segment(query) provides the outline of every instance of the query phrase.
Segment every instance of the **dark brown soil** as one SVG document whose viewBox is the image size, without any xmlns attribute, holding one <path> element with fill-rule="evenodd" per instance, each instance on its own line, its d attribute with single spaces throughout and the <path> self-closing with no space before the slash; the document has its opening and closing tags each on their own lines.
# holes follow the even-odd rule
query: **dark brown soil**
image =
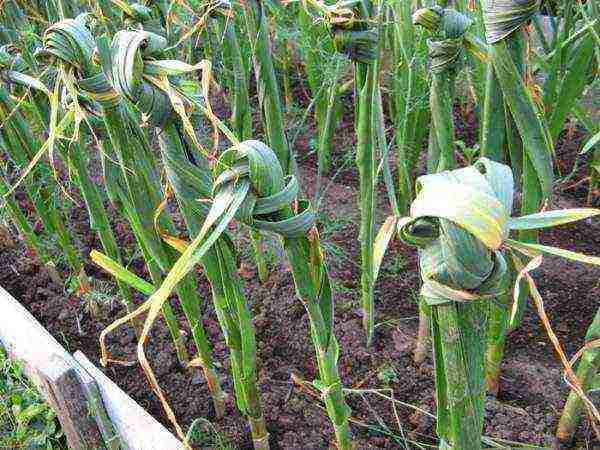
<svg viewBox="0 0 600 450">
<path fill-rule="evenodd" d="M 345 387 L 360 390 L 348 396 L 355 421 L 353 428 L 359 449 L 427 448 L 419 445 L 436 445 L 435 421 L 415 408 L 435 413 L 432 366 L 430 358 L 419 368 L 410 359 L 417 327 L 415 298 L 420 288 L 415 250 L 395 242 L 386 257 L 376 289 L 377 339 L 372 349 L 365 348 L 359 305 L 359 257 L 356 202 L 356 176 L 351 168 L 346 175 L 329 187 L 321 205 L 321 236 L 328 255 L 336 302 L 336 332 L 341 348 L 340 368 Z M 333 438 L 330 425 L 317 397 L 292 382 L 291 374 L 311 382 L 317 374 L 305 311 L 294 295 L 293 279 L 284 264 L 274 267 L 266 284 L 259 285 L 248 247 L 244 243 L 239 250 L 246 293 L 255 317 L 263 406 L 271 438 L 271 449 L 329 449 Z M 488 401 L 485 435 L 538 446 L 549 446 L 567 393 L 559 362 L 536 314 L 529 308 L 522 326 L 510 335 L 503 371 L 500 399 Z M 70 351 L 81 350 L 95 363 L 99 362 L 98 338 L 100 331 L 125 310 L 114 298 L 114 288 L 108 277 L 90 265 L 87 269 L 97 291 L 103 291 L 102 316 L 93 320 L 81 300 L 57 286 L 22 247 L 0 246 L 0 284 L 22 302 Z M 568 355 L 579 349 L 598 306 L 600 269 L 548 257 L 536 276 L 551 322 Z M 178 363 L 163 322 L 156 324 L 146 351 L 180 422 L 187 426 L 198 417 L 206 417 L 240 449 L 251 449 L 248 426 L 231 399 L 227 417 L 216 422 L 207 389 L 200 372 L 183 370 Z M 600 255 L 600 224 L 596 221 L 561 227 L 541 234 L 543 243 Z M 166 426 L 170 426 L 154 394 L 149 389 L 141 368 L 112 365 L 103 370 L 119 385 Z M 214 346 L 215 360 L 220 361 L 224 388 L 232 393 L 227 352 L 210 300 L 209 287 L 199 275 L 201 295 L 206 299 L 204 325 Z M 122 327 L 109 339 L 112 354 L 135 358 L 135 336 L 132 328 Z M 90 231 L 84 209 L 76 210 L 72 222 L 84 253 L 100 244 Z M 580 134 L 561 138 L 558 166 L 570 170 Z M 333 166 L 352 142 L 352 120 L 346 120 L 337 135 Z M 599 448 L 585 419 L 578 429 L 576 448 Z M 581 206 L 586 196 L 577 189 L 556 194 L 558 206 Z M 309 190 L 316 186 L 314 158 L 305 157 L 300 171 Z M 132 239 L 125 224 L 115 221 L 122 247 L 132 249 Z M 468 117 L 468 126 L 459 127 L 465 141 L 472 145 L 474 122 Z M 385 196 L 380 194 L 379 222 L 388 214 Z M 308 142 L 300 137 L 296 143 L 300 153 L 307 150 Z M 139 262 L 134 258 L 132 266 L 143 277 Z M 183 316 L 174 302 L 182 326 L 187 329 Z M 396 398 L 395 404 L 376 393 Z M 213 448 L 206 442 L 202 448 Z"/>
</svg>

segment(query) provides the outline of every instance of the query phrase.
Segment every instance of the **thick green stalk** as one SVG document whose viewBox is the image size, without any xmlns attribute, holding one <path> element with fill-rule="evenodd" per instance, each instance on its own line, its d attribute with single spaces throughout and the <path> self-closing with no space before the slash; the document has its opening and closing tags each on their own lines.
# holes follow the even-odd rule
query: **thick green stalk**
<svg viewBox="0 0 600 450">
<path fill-rule="evenodd" d="M 333 317 L 324 317 L 325 312 L 319 304 L 320 297 L 319 286 L 313 274 L 319 273 L 328 279 L 321 282 L 329 284 L 327 270 L 322 261 L 313 267 L 308 261 L 314 260 L 311 247 L 320 245 L 315 235 L 310 242 L 306 237 L 295 239 L 284 239 L 284 249 L 291 266 L 296 288 L 296 294 L 306 308 L 311 325 L 311 334 L 315 349 L 319 372 L 319 380 L 322 384 L 322 396 L 325 402 L 328 414 L 333 424 L 338 448 L 342 450 L 349 450 L 353 448 L 352 441 L 348 419 L 349 409 L 344 399 L 341 379 L 339 375 L 337 359 L 339 350 L 332 330 L 327 321 Z M 317 251 L 321 251 L 319 247 Z"/>
<path fill-rule="evenodd" d="M 463 15 L 452 10 L 436 7 L 420 9 L 413 16 L 413 23 L 424 27 L 436 37 L 427 41 L 429 52 L 431 71 L 431 82 L 429 100 L 431 119 L 427 164 L 429 174 L 453 169 L 456 164 L 454 156 L 454 129 L 453 108 L 456 76 L 458 69 L 458 62 L 462 52 L 462 40 L 471 24 L 470 20 Z M 413 357 L 416 363 L 420 363 L 425 359 L 428 347 L 428 330 L 432 315 L 432 311 L 425 298 L 419 298 L 419 322 L 417 340 Z"/>
<path fill-rule="evenodd" d="M 442 441 L 441 448 L 460 450 L 480 450 L 483 427 L 485 390 L 484 371 L 484 360 L 486 344 L 488 305 L 485 300 L 474 300 L 463 304 L 452 299 L 430 298 L 424 294 L 426 301 L 433 302 L 431 327 L 435 358 L 437 414 L 438 418 L 437 431 Z M 420 252 L 422 276 L 425 284 L 431 278 L 449 283 L 456 289 L 473 291 L 480 282 L 472 280 L 485 280 L 494 265 L 488 250 L 470 234 L 441 218 L 440 230 L 444 235 Z M 445 254 L 444 264 L 436 268 L 436 260 Z"/>
<path fill-rule="evenodd" d="M 499 251 L 504 231 L 492 231 L 505 222 L 505 217 L 512 208 L 513 182 L 509 167 L 482 158 L 474 166 L 422 176 L 418 180 L 420 191 L 411 206 L 411 217 L 404 219 L 399 230 L 400 237 L 407 243 L 419 247 L 419 264 L 423 285 L 420 294 L 432 310 L 431 331 L 434 351 L 437 412 L 437 432 L 441 441 L 440 448 L 458 450 L 481 450 L 484 418 L 485 382 L 484 372 L 490 298 L 505 290 L 510 284 L 505 256 Z M 457 198 L 460 205 L 455 214 L 447 215 L 448 208 Z M 483 230 L 474 224 L 482 224 Z"/>
<path fill-rule="evenodd" d="M 367 340 L 367 346 L 371 345 L 374 333 L 374 281 L 373 277 L 374 261 L 373 257 L 374 231 L 374 214 L 375 192 L 374 180 L 375 170 L 375 148 L 373 124 L 373 109 L 375 88 L 376 64 L 357 62 L 355 66 L 355 80 L 356 102 L 355 106 L 357 118 L 356 131 L 357 142 L 356 151 L 356 162 L 359 172 L 359 193 L 360 227 L 359 240 L 361 244 L 361 300 L 363 312 L 363 327 Z"/>
<path fill-rule="evenodd" d="M 243 405 L 242 411 L 247 415 L 249 422 L 255 450 L 269 450 L 268 434 L 262 411 L 259 388 L 257 378 L 257 362 L 255 334 L 250 310 L 246 302 L 240 280 L 237 276 L 237 269 L 234 256 L 234 250 L 226 242 L 217 243 L 217 249 L 224 290 L 228 299 L 233 299 L 230 305 L 235 312 L 234 318 L 239 336 L 239 340 L 236 345 L 231 345 L 231 352 L 234 372 L 238 372 L 238 385 L 242 396 L 238 398 L 238 403 Z"/>
<path fill-rule="evenodd" d="M 522 30 L 517 29 L 507 36 L 498 40 L 494 40 L 493 30 L 488 30 L 488 42 L 492 41 L 488 48 L 490 61 L 493 65 L 495 73 L 507 104 L 514 119 L 516 126 L 523 141 L 526 158 L 535 172 L 535 182 L 538 186 L 541 196 L 535 200 L 537 208 L 543 200 L 549 198 L 552 189 L 553 175 L 551 156 L 553 152 L 547 129 L 542 117 L 538 112 L 530 93 L 523 80 L 523 73 L 521 69 L 523 58 L 523 54 L 519 51 L 520 55 L 516 55 L 511 49 L 515 47 L 525 48 L 520 42 L 524 39 Z M 492 17 L 495 10 L 490 6 L 484 4 L 484 11 Z M 532 199 L 531 195 L 528 200 Z"/>
<path fill-rule="evenodd" d="M 229 348 L 231 352 L 232 369 L 239 409 L 248 416 L 256 449 L 268 449 L 268 436 L 260 402 L 260 392 L 257 384 L 256 351 L 255 334 L 250 311 L 246 302 L 235 265 L 235 256 L 226 239 L 221 239 L 216 248 L 209 251 L 202 261 L 205 273 L 211 283 L 215 308 Z M 194 165 L 186 158 L 180 132 L 172 125 L 168 125 L 159 136 L 159 142 L 164 165 L 169 182 L 173 189 L 190 235 L 194 236 L 199 233 L 207 212 L 205 207 L 198 206 L 197 199 L 211 196 L 210 174 L 207 163 L 203 160 Z M 209 355 L 201 355 L 205 360 L 205 367 L 213 367 Z M 218 399 L 213 391 L 213 402 Z M 210 374 L 206 379 L 215 379 Z M 224 403 L 219 406 L 224 408 Z"/>
<path fill-rule="evenodd" d="M 503 162 L 507 159 L 506 142 L 505 108 L 503 95 L 494 72 L 492 64 L 488 64 L 486 76 L 486 81 L 485 96 L 483 114 L 483 120 L 481 126 L 481 156 L 491 159 L 498 162 Z"/>
<path fill-rule="evenodd" d="M 492 118 L 495 113 L 496 122 L 485 123 L 482 143 L 493 145 L 500 142 L 499 131 L 493 129 L 495 124 L 506 130 L 505 138 L 515 172 L 522 173 L 522 196 L 521 213 L 526 214 L 537 212 L 550 195 L 553 181 L 552 156 L 552 140 L 541 113 L 537 110 L 528 88 L 523 81 L 526 72 L 524 56 L 525 50 L 525 37 L 521 27 L 535 11 L 535 1 L 525 5 L 508 2 L 498 6 L 491 2 L 483 1 L 490 62 L 494 72 L 492 77 L 488 72 L 488 105 L 493 107 L 494 97 L 500 98 L 499 87 L 505 102 L 505 118 L 503 123 L 499 111 L 487 110 Z M 518 312 L 512 322 L 507 324 L 504 315 L 508 315 L 508 310 L 493 309 L 491 322 L 494 326 L 490 333 L 490 346 L 488 350 L 487 358 L 490 362 L 486 376 L 488 385 L 492 393 L 497 393 L 499 386 L 499 366 L 503 356 L 506 332 L 518 326 L 525 310 L 526 293 L 523 291 L 519 297 Z M 520 11 L 521 26 L 515 22 L 504 28 L 502 19 L 508 11 Z M 520 231 L 519 238 L 523 241 L 533 243 L 537 242 L 537 231 Z"/>
<path fill-rule="evenodd" d="M 467 305 L 454 303 L 433 308 L 432 334 L 434 343 L 434 353 L 436 373 L 436 391 L 438 422 L 437 432 L 442 440 L 441 448 L 460 450 L 480 450 L 483 427 L 485 388 L 483 373 L 486 335 L 485 331 L 488 304 L 484 301 L 477 301 Z"/>
<path fill-rule="evenodd" d="M 166 94 L 143 80 L 138 72 L 123 72 L 120 67 L 130 67 L 131 56 L 141 62 L 144 55 L 141 38 L 151 39 L 161 47 L 167 44 L 156 35 L 149 36 L 133 32 L 120 32 L 114 37 L 109 57 L 106 40 L 100 43 L 105 68 L 110 71 L 114 88 L 126 99 L 135 103 L 139 110 L 151 117 L 151 123 L 158 133 L 163 162 L 190 233 L 199 233 L 206 211 L 197 200 L 210 197 L 212 193 L 208 181 L 208 165 L 201 154 L 195 166 L 187 157 L 192 153 L 186 149 L 188 138 L 183 139 L 183 123 L 178 121 Z M 213 291 L 213 298 L 218 316 L 227 342 L 231 350 L 237 402 L 241 410 L 248 415 L 256 449 L 265 450 L 269 448 L 268 438 L 260 404 L 260 397 L 256 377 L 256 347 L 250 311 L 247 307 L 235 265 L 234 253 L 230 246 L 231 241 L 225 238 L 218 242 L 214 249 L 202 261 Z M 224 409 L 223 396 L 206 341 L 198 328 L 199 359 L 203 367 L 213 393 L 216 411 L 221 414 Z M 186 305 L 186 299 L 180 296 L 184 309 L 194 314 L 194 304 Z M 168 233 L 172 233 L 170 224 L 161 224 Z M 198 315 L 196 324 L 200 328 L 200 319 Z M 182 281 L 191 278 L 189 273 Z M 178 284 L 180 290 L 182 286 L 181 280 Z"/>
<path fill-rule="evenodd" d="M 270 146 L 274 148 L 281 164 L 287 174 L 295 171 L 295 162 L 290 150 L 284 127 L 283 112 L 278 84 L 273 63 L 266 12 L 264 6 L 255 0 L 249 0 L 243 4 L 245 21 L 249 40 L 254 50 L 253 55 L 255 78 L 258 86 L 259 100 L 261 106 L 264 124 L 264 131 Z"/>
<path fill-rule="evenodd" d="M 456 164 L 454 156 L 454 130 L 453 109 L 456 77 L 463 50 L 463 42 L 472 24 L 471 20 L 464 15 L 453 10 L 435 7 L 419 9 L 413 14 L 413 23 L 427 29 L 433 36 L 427 43 L 430 61 L 430 84 L 429 103 L 431 115 L 431 126 L 429 140 L 427 167 L 429 173 L 439 172 L 452 169 Z"/>
<path fill-rule="evenodd" d="M 154 164 L 150 159 L 149 153 L 143 145 L 145 141 L 141 130 L 136 130 L 136 118 L 129 114 L 125 106 L 103 107 L 103 115 L 107 131 L 122 171 L 120 198 L 137 241 L 141 248 L 153 282 L 157 286 L 162 282 L 163 274 L 170 266 L 174 254 L 167 249 L 156 233 L 153 222 L 154 211 L 161 201 L 156 175 L 153 168 Z M 185 366 L 189 360 L 178 322 L 170 305 L 167 301 L 163 307 L 163 314 L 171 335 L 180 363 Z M 181 302 L 199 302 L 193 281 L 189 278 L 179 286 L 177 293 Z"/>
<path fill-rule="evenodd" d="M 494 266 L 489 250 L 471 234 L 454 223 L 440 217 L 433 223 L 424 220 L 421 226 L 435 233 L 426 233 L 428 244 L 421 244 L 420 263 L 423 284 L 420 309 L 419 340 L 414 357 L 419 362 L 424 358 L 427 320 L 431 317 L 431 332 L 433 343 L 436 375 L 437 431 L 441 440 L 440 449 L 480 450 L 483 427 L 485 390 L 484 366 L 487 331 L 488 303 L 480 299 L 463 303 L 439 292 L 435 297 L 428 286 L 433 281 L 450 285 L 455 289 L 472 291 L 482 289 Z M 454 11 L 435 7 L 419 10 L 413 16 L 413 22 L 426 27 L 437 35 L 439 40 L 428 41 L 432 70 L 430 100 L 432 123 L 429 152 L 428 169 L 434 172 L 443 172 L 452 168 L 455 164 L 453 155 L 454 133 L 452 110 L 456 65 L 462 50 L 461 41 L 471 22 L 463 15 Z M 414 232 L 418 234 L 419 225 L 415 225 Z M 427 179 L 439 179 L 434 175 L 430 175 Z M 448 175 L 440 175 L 440 181 Z"/>
<path fill-rule="evenodd" d="M 308 314 L 311 326 L 311 335 L 315 349 L 319 375 L 319 379 L 314 383 L 321 392 L 329 416 L 333 424 L 338 448 L 342 450 L 349 450 L 353 448 L 348 418 L 350 410 L 344 399 L 343 388 L 338 368 L 339 347 L 333 329 L 334 309 L 329 277 L 317 233 L 310 229 L 306 234 L 280 231 L 283 241 L 283 247 L 292 270 L 297 296 L 303 304 Z M 284 187 L 283 173 L 280 167 L 272 166 L 268 171 L 272 176 L 272 186 L 254 186 L 260 189 L 257 194 L 264 197 L 281 191 Z M 298 217 L 287 203 L 279 207 L 273 218 L 274 231 L 288 223 L 291 229 L 292 224 Z M 249 141 L 254 148 L 263 150 L 263 161 L 269 161 L 268 152 L 273 152 L 257 141 Z"/>
<path fill-rule="evenodd" d="M 578 394 L 571 390 L 561 416 L 557 429 L 556 436 L 558 443 L 562 446 L 559 448 L 571 448 L 572 441 L 578 425 L 580 421 L 584 407 L 583 402 Z M 584 352 L 578 364 L 576 375 L 581 384 L 581 387 L 584 392 L 591 388 L 594 380 L 600 372 L 600 348 L 591 348 Z M 600 308 L 599 308 L 587 332 L 585 339 L 586 343 L 591 342 L 600 338 Z"/>
<path fill-rule="evenodd" d="M 520 139 L 514 132 L 514 124 L 508 108 L 505 104 L 502 91 L 494 72 L 493 64 L 488 62 L 486 77 L 486 83 L 481 136 L 481 156 L 502 163 L 510 159 L 513 163 L 513 167 L 522 166 L 522 157 L 516 164 L 514 156 L 509 158 L 509 149 L 513 150 L 510 155 L 522 155 L 522 148 L 515 149 L 520 143 Z M 489 314 L 488 345 L 486 353 L 485 377 L 488 391 L 495 396 L 499 394 L 500 371 L 509 323 L 507 311 L 508 300 L 507 296 L 502 296 L 488 303 L 490 308 Z"/>
<path fill-rule="evenodd" d="M 281 236 L 284 248 L 293 273 L 297 296 L 306 308 L 311 324 L 311 334 L 315 348 L 320 377 L 312 383 L 320 391 L 336 433 L 338 449 L 349 450 L 352 445 L 348 420 L 350 412 L 345 402 L 338 367 L 339 348 L 333 331 L 334 307 L 329 277 L 323 258 L 323 254 L 314 225 L 316 216 L 308 201 L 300 200 L 294 210 L 291 205 L 296 203 L 300 189 L 297 178 L 293 175 L 286 178 L 275 152 L 260 141 L 245 141 L 221 154 L 214 175 L 214 200 L 202 229 L 168 275 L 164 285 L 155 293 L 155 298 L 162 301 L 167 298 L 169 290 L 203 258 L 214 246 L 235 216 L 244 223 L 257 229 L 271 231 Z M 236 284 L 227 283 L 223 287 L 232 289 Z"/>
<path fill-rule="evenodd" d="M 542 115 L 538 112 L 530 93 L 523 81 L 526 71 L 524 58 L 525 48 L 525 33 L 518 27 L 500 40 L 494 39 L 494 27 L 486 25 L 488 29 L 488 42 L 493 41 L 489 48 L 490 59 L 504 96 L 508 116 L 510 111 L 511 120 L 507 122 L 507 132 L 509 147 L 513 162 L 520 161 L 522 165 L 521 170 L 523 191 L 521 212 L 525 214 L 537 212 L 550 195 L 553 181 L 552 154 L 553 153 L 551 139 Z M 524 312 L 525 294 L 519 298 L 518 313 L 510 324 L 511 329 L 516 328 L 520 322 Z M 520 239 L 532 243 L 537 241 L 537 233 L 533 231 L 523 231 L 519 233 Z M 484 12 L 492 18 L 495 11 L 492 6 L 484 5 Z M 519 143 L 515 145 L 517 130 L 520 137 Z M 514 8 L 518 8 L 515 3 Z"/>
<path fill-rule="evenodd" d="M 430 96 L 431 128 L 430 143 L 428 157 L 428 170 L 430 173 L 437 172 L 454 168 L 456 164 L 454 156 L 454 125 L 452 109 L 453 105 L 455 74 L 453 70 L 449 70 L 439 74 L 435 73 L 432 75 Z"/>
<path fill-rule="evenodd" d="M 356 163 L 359 174 L 359 192 L 360 226 L 359 237 L 361 252 L 361 300 L 363 319 L 363 328 L 366 336 L 367 346 L 371 345 L 374 333 L 374 238 L 375 176 L 376 172 L 375 159 L 377 132 L 375 127 L 380 119 L 377 114 L 379 61 L 381 37 L 383 29 L 379 14 L 370 0 L 365 0 L 354 4 L 354 13 L 358 19 L 350 27 L 334 28 L 334 44 L 337 50 L 346 54 L 354 64 L 354 99 L 355 109 Z M 373 26 L 374 20 L 378 25 Z"/>
<path fill-rule="evenodd" d="M 510 161 L 516 173 L 522 173 L 525 169 L 531 177 L 530 169 L 524 167 L 522 143 L 508 105 L 504 101 L 504 96 L 494 70 L 493 63 L 489 61 L 486 88 L 486 98 L 484 106 L 484 122 L 482 128 L 481 143 L 482 155 L 499 162 Z M 488 333 L 488 347 L 486 353 L 486 382 L 489 393 L 495 396 L 499 395 L 500 385 L 501 365 L 504 355 L 507 334 L 510 325 L 508 314 L 508 300 L 505 295 L 490 303 L 490 317 Z M 523 74 L 522 37 L 516 34 L 507 38 L 510 47 L 520 73 Z M 518 316 L 522 318 L 527 293 L 521 292 L 518 300 L 519 304 Z"/>
<path fill-rule="evenodd" d="M 231 123 L 236 137 L 241 141 L 249 138 L 252 134 L 252 123 L 247 76 L 239 42 L 237 30 L 235 26 L 235 20 L 230 19 L 224 22 L 226 43 L 225 52 L 232 67 L 233 77 L 232 91 L 229 93 L 233 97 L 232 108 Z M 264 249 L 262 243 L 262 238 L 259 232 L 250 229 L 250 236 L 253 248 L 255 261 L 257 266 L 259 278 L 262 283 L 266 282 L 268 278 L 268 266 L 264 254 Z"/>
</svg>

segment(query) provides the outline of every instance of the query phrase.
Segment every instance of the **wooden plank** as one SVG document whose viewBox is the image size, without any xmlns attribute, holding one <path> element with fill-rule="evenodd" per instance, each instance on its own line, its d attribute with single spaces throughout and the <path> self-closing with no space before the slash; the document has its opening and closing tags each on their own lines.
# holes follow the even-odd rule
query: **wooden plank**
<svg viewBox="0 0 600 450">
<path fill-rule="evenodd" d="M 23 306 L 0 286 L 0 341 L 11 358 L 22 361 L 26 374 L 48 397 L 49 401 L 57 411 L 61 408 L 60 401 L 49 394 L 54 391 L 47 384 L 68 382 L 71 386 L 75 385 L 73 369 L 81 389 L 96 421 L 99 431 L 106 441 L 106 446 L 111 450 L 180 450 L 184 446 L 168 430 L 154 419 L 130 397 L 111 381 L 80 352 L 72 356 L 61 345 Z M 61 366 L 70 368 L 61 372 Z M 62 393 L 68 389 L 60 387 Z M 68 404 L 63 400 L 62 408 Z"/>
<path fill-rule="evenodd" d="M 128 446 L 121 440 L 112 423 L 110 418 L 107 413 L 96 381 L 79 363 L 74 367 L 86 397 L 90 411 L 95 419 L 99 430 L 103 437 L 105 445 L 107 450 L 128 450 Z"/>
<path fill-rule="evenodd" d="M 122 441 L 126 442 L 130 450 L 178 450 L 183 449 L 183 444 L 171 433 L 136 402 L 124 392 L 91 362 L 87 358 L 82 352 L 78 351 L 73 356 L 83 368 L 97 381 L 98 387 L 108 414 L 115 428 L 120 434 Z"/>
<path fill-rule="evenodd" d="M 10 357 L 22 362 L 27 376 L 36 384 L 56 413 L 71 448 L 78 450 L 90 450 L 104 447 L 102 435 L 88 407 L 89 403 L 79 375 L 75 368 L 77 364 L 73 358 L 27 310 L 2 288 L 0 288 L 0 302 L 2 306 L 2 314 L 0 314 L 0 340 Z"/>
<path fill-rule="evenodd" d="M 68 442 L 70 450 L 92 450 L 104 448 L 104 442 L 95 420 L 90 413 L 87 399 L 77 373 L 72 365 L 57 355 L 53 355 L 49 364 L 37 369 L 38 373 L 43 384 L 45 393 L 49 403 L 56 412 Z"/>
<path fill-rule="evenodd" d="M 43 367 L 50 364 L 49 358 L 53 355 L 58 355 L 67 361 L 72 359 L 70 355 L 46 329 L 19 303 L 0 286 L 0 302 L 2 310 L 0 317 L 0 341 L 6 350 L 10 358 L 19 360 L 23 363 L 26 375 L 39 387 L 43 387 L 37 371 L 37 367 Z"/>
</svg>

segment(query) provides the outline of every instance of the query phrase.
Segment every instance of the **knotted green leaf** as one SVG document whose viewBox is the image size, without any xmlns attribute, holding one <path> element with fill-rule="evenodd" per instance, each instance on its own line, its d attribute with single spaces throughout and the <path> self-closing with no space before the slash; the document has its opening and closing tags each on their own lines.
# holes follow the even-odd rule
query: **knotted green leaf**
<svg viewBox="0 0 600 450">
<path fill-rule="evenodd" d="M 439 73 L 455 67 L 460 57 L 461 52 L 463 48 L 464 38 L 472 23 L 468 17 L 452 9 L 444 9 L 437 6 L 418 9 L 413 15 L 413 24 L 422 26 L 430 31 L 435 37 L 427 41 L 429 50 L 430 66 L 432 72 Z"/>
<path fill-rule="evenodd" d="M 372 64 L 377 59 L 378 53 L 378 34 L 375 29 L 359 30 L 337 29 L 333 35 L 333 41 L 337 51 L 348 56 L 349 59 L 355 62 L 360 62 L 368 64 Z"/>
<path fill-rule="evenodd" d="M 509 238 L 510 230 L 531 230 L 564 224 L 598 215 L 600 210 L 586 208 L 546 211 L 518 218 L 510 218 L 514 193 L 514 181 L 509 167 L 481 157 L 473 166 L 420 177 L 417 181 L 417 195 L 411 206 L 411 217 L 398 222 L 400 237 L 406 242 L 420 248 L 422 278 L 424 283 L 423 294 L 447 292 L 447 300 L 464 301 L 488 296 L 494 292 L 490 279 L 503 274 L 506 270 L 503 253 L 508 248 L 529 256 L 545 253 L 599 265 L 600 259 L 577 254 L 552 247 L 523 243 Z M 435 294 L 433 302 L 442 301 L 444 297 Z"/>
<path fill-rule="evenodd" d="M 486 25 L 486 33 L 487 43 L 492 44 L 498 42 L 504 39 L 512 33 L 518 30 L 525 24 L 530 21 L 533 16 L 538 10 L 542 0 L 485 0 L 484 14 L 484 18 Z"/>
<path fill-rule="evenodd" d="M 436 371 L 436 385 L 438 409 L 438 432 L 444 447 L 465 450 L 480 450 L 484 411 L 485 379 L 483 375 L 488 308 L 483 301 L 497 298 L 508 290 L 507 254 L 520 264 L 515 252 L 535 259 L 523 268 L 517 280 L 525 276 L 539 311 L 539 294 L 527 272 L 538 265 L 543 253 L 600 266 L 600 259 L 557 248 L 513 240 L 509 236 L 510 230 L 529 230 L 567 223 L 600 214 L 600 210 L 580 209 L 542 212 L 518 218 L 510 218 L 514 193 L 513 174 L 508 166 L 483 158 L 470 167 L 423 176 L 417 180 L 417 195 L 411 207 L 411 217 L 395 219 L 401 240 L 418 247 L 422 284 L 421 295 L 432 307 L 432 330 Z M 578 395 L 582 393 L 576 378 L 567 370 Z M 385 245 L 386 230 L 382 230 L 380 244 Z M 553 342 L 560 355 L 562 351 L 554 338 Z M 551 335 L 549 325 L 542 319 Z"/>
</svg>

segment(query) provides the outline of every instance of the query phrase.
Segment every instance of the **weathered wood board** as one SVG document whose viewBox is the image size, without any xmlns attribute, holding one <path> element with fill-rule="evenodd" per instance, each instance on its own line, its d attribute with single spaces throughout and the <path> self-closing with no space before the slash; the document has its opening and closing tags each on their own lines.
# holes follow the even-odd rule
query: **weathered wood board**
<svg viewBox="0 0 600 450">
<path fill-rule="evenodd" d="M 181 442 L 155 419 L 88 360 L 84 354 L 78 351 L 73 355 L 80 364 L 96 381 L 107 412 L 114 426 L 118 430 L 122 440 L 127 443 L 130 450 L 145 450 L 152 449 L 160 450 L 183 449 Z"/>
<path fill-rule="evenodd" d="M 79 351 L 72 355 L 15 299 L 0 286 L 0 342 L 11 358 L 22 361 L 27 376 L 37 385 L 57 412 L 70 444 L 74 450 L 98 448 L 103 440 L 105 448 L 112 450 L 179 450 L 184 447 L 180 441 L 107 377 Z"/>
</svg>

